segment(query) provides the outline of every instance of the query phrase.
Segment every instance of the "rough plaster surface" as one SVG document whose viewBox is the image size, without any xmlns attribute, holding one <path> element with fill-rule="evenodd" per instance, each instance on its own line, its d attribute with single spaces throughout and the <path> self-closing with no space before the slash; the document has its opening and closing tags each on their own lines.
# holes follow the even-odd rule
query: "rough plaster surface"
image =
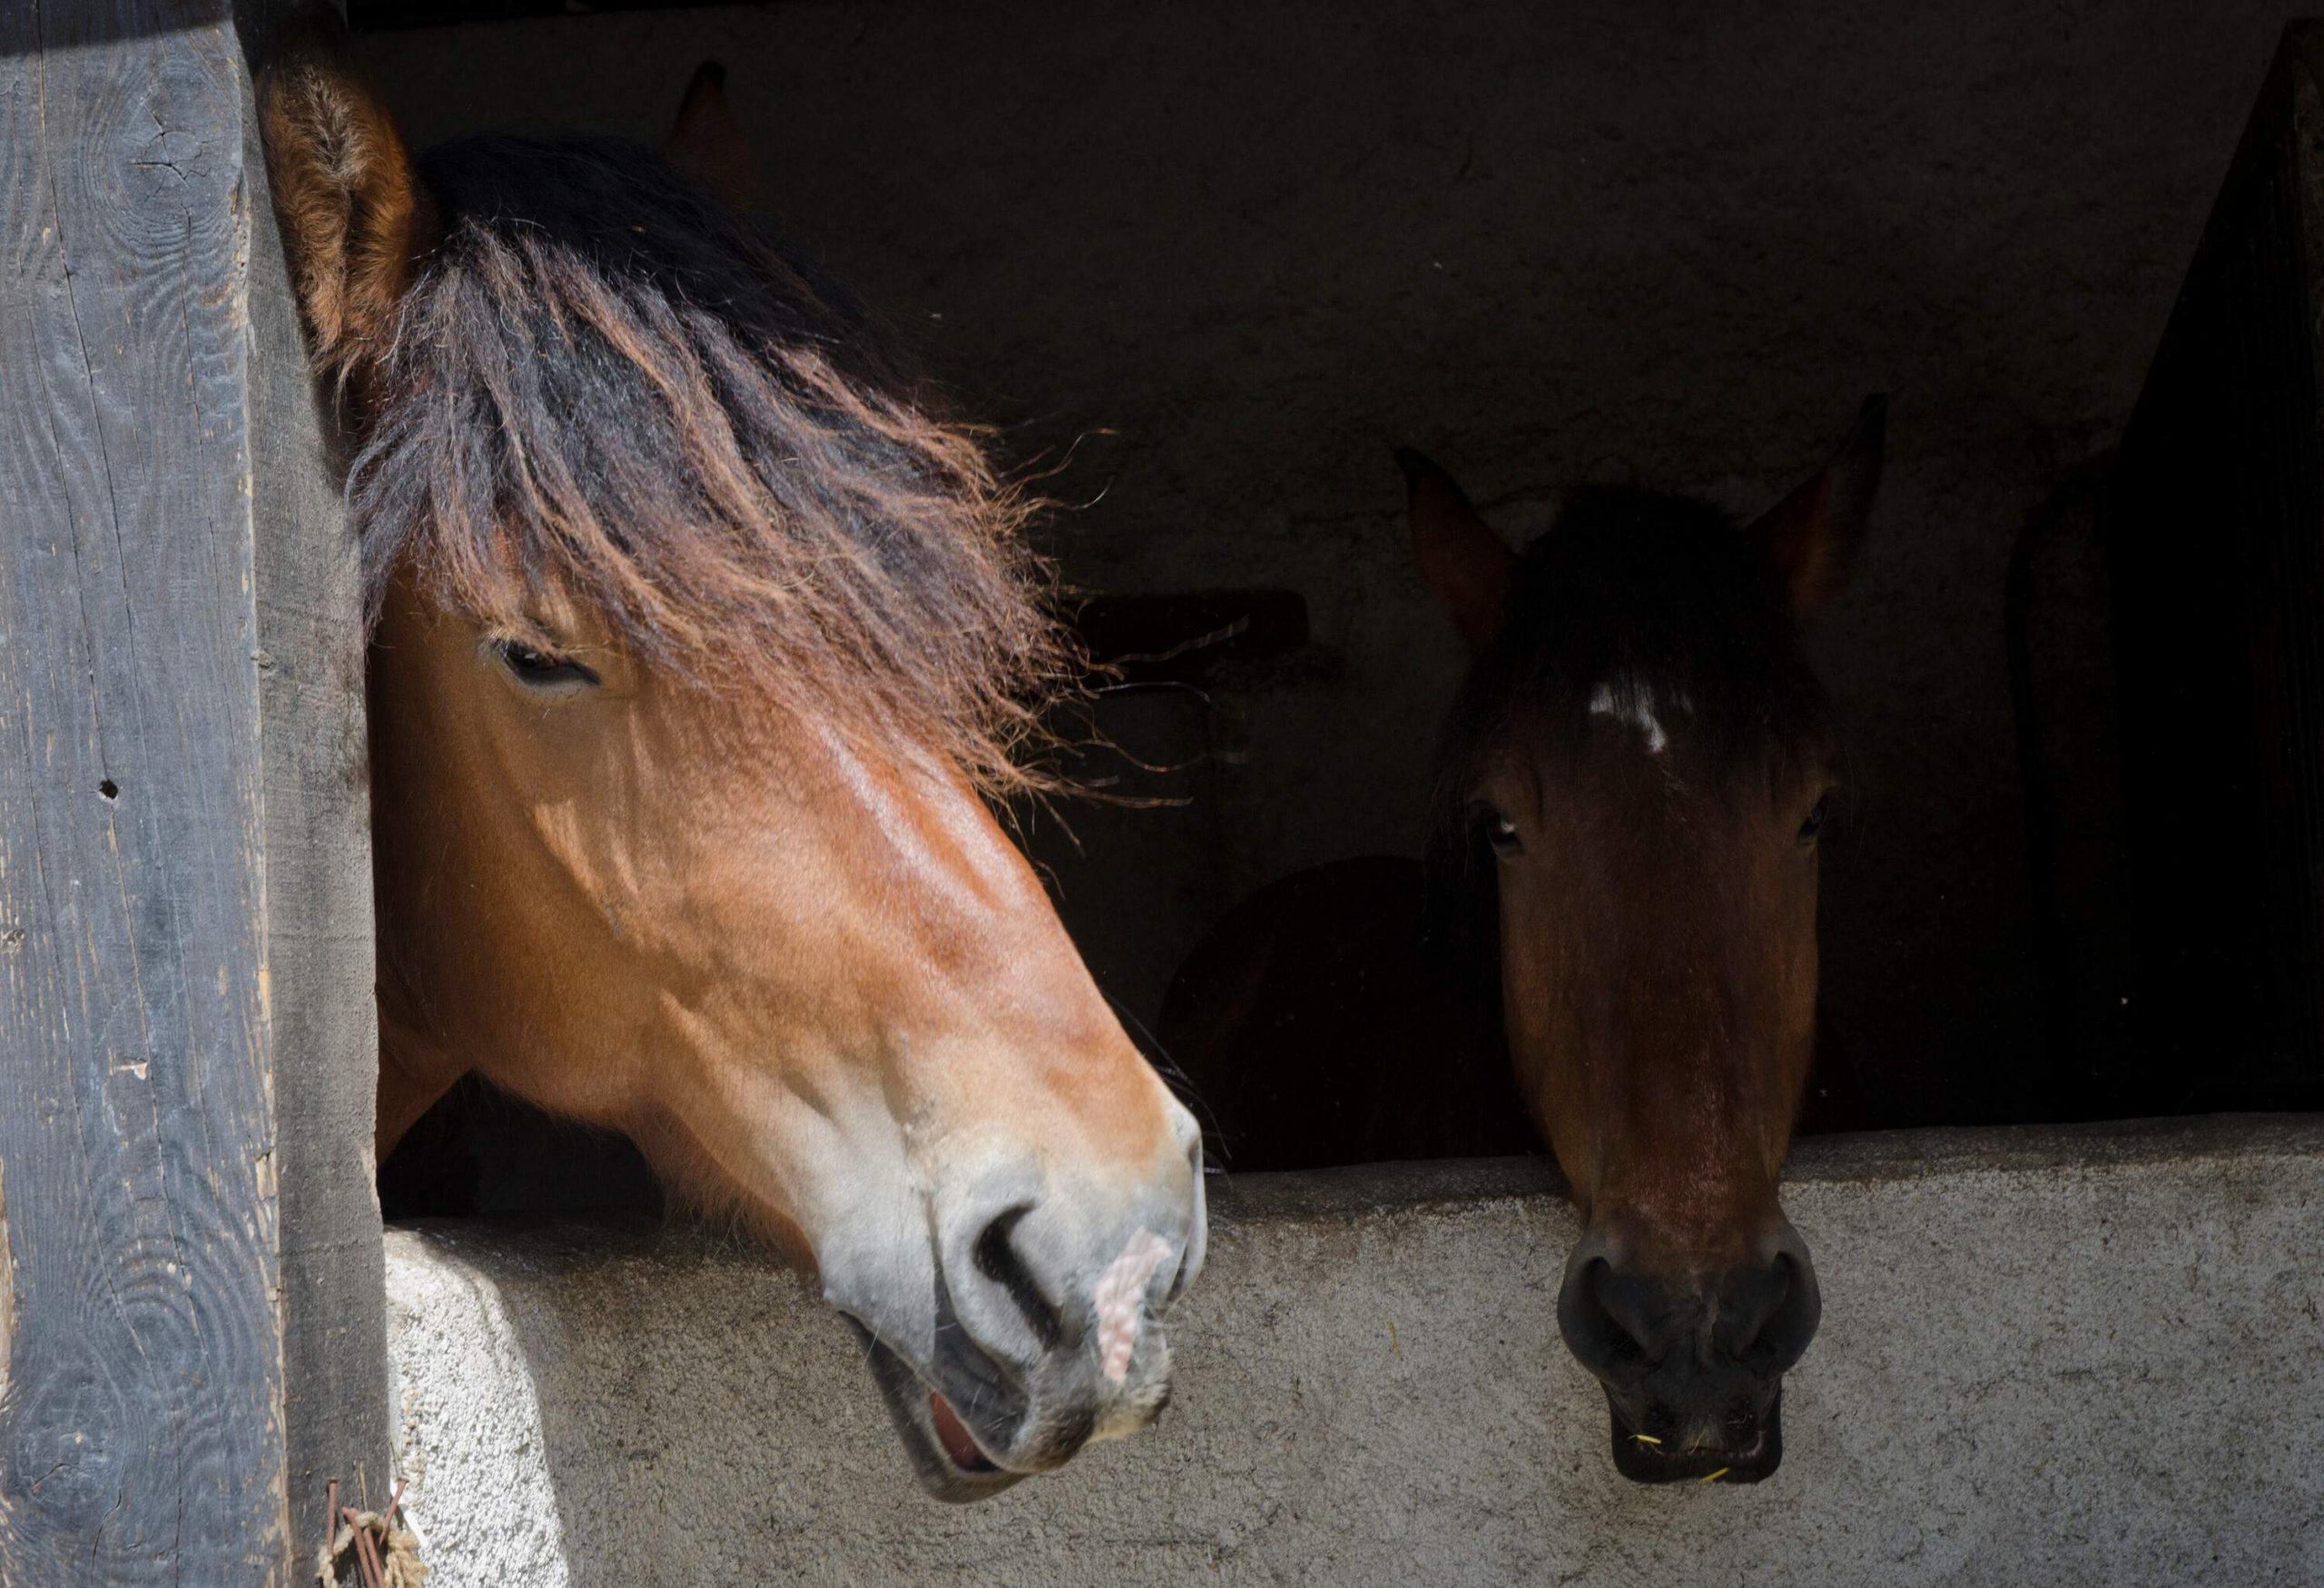
<svg viewBox="0 0 2324 1588">
<path fill-rule="evenodd" d="M 1213 691 L 1221 768 L 1211 824 L 1091 824 L 1132 858 L 1059 867 L 1066 903 L 1116 986 L 1142 1013 L 1202 922 L 1148 900 L 1236 897 L 1295 867 L 1356 853 L 1416 851 L 1427 748 L 1460 659 L 1407 565 L 1391 446 L 1418 445 L 1453 469 L 1512 538 L 1540 529 L 1558 492 L 1603 459 L 1627 459 L 1645 480 L 1755 509 L 1813 466 L 1869 390 L 1894 392 L 1891 476 L 1857 585 L 1815 640 L 1850 735 L 1855 817 L 1827 861 L 1827 1006 L 1844 1039 L 1876 1060 L 1866 1083 L 1921 1119 L 2011 1118 L 2041 1081 L 2002 612 L 2007 550 L 2028 510 L 2122 425 L 2282 23 L 2302 7 L 2278 0 L 1949 0 L 1913 6 L 1428 0 L 1414 5 L 1155 5 L 1137 0 L 790 0 L 787 4 L 370 35 L 362 49 L 421 143 L 478 129 L 579 127 L 658 138 L 694 62 L 718 55 L 788 227 L 912 334 L 935 369 L 1024 460 L 1087 438 L 1055 493 L 1095 503 L 1053 527 L 1069 578 L 1115 590 L 1284 584 L 1307 595 L 1317 646 L 1301 666 Z"/>
<path fill-rule="evenodd" d="M 950 1509 L 920 1495 L 849 1336 L 793 1275 L 710 1238 L 569 1224 L 432 1226 L 390 1232 L 389 1289 L 403 1463 L 438 1584 L 958 1583 L 2310 1583 L 2324 1579 L 2324 1120 L 2304 1118 L 2053 1130 L 1934 1132 L 1813 1141 L 1797 1153 L 1786 1204 L 1814 1247 L 1827 1295 L 1823 1330 L 1787 1389 L 1787 1463 L 1760 1487 L 1632 1487 L 1610 1469 L 1603 1403 L 1557 1341 L 1551 1302 L 1574 1220 L 1543 1166 L 1521 1160 L 1403 1166 L 1221 1184 L 1208 1272 L 1171 1319 L 1180 1368 L 1176 1401 L 1157 1427 L 975 1508 Z"/>
</svg>

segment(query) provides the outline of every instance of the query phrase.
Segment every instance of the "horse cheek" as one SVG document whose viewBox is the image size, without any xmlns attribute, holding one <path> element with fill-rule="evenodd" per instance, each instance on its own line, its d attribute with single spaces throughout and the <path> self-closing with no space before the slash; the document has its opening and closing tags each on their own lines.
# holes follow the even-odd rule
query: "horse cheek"
<svg viewBox="0 0 2324 1588">
<path fill-rule="evenodd" d="M 1586 1094 L 1586 1055 L 1562 972 L 1551 948 L 1561 940 L 1550 913 L 1554 895 L 1541 865 L 1505 865 L 1500 880 L 1501 971 L 1504 1027 L 1517 1087 L 1533 1122 L 1558 1161 L 1578 1204 L 1586 1210 L 1595 1186 L 1594 1169 L 1599 1155 L 1592 1122 L 1598 1114 Z"/>
</svg>

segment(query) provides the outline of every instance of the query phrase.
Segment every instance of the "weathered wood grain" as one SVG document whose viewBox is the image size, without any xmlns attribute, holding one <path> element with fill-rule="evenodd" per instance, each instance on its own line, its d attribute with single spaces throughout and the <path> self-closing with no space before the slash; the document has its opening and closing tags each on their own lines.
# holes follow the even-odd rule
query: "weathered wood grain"
<svg viewBox="0 0 2324 1588">
<path fill-rule="evenodd" d="M 346 1493 L 378 1503 L 390 1491 L 382 1231 L 371 1159 L 377 1052 L 359 586 L 355 546 L 344 528 L 337 471 L 329 454 L 271 205 L 262 196 L 264 162 L 246 88 L 244 162 L 250 192 L 251 404 L 262 775 L 265 799 L 267 943 L 279 1153 L 289 1495 L 293 1543 L 303 1556 L 323 1535 L 327 1480 L 339 1477 Z M 237 0 L 236 22 L 246 48 L 261 48 L 290 5 L 281 0 Z"/>
<path fill-rule="evenodd" d="M 368 1135 L 368 1102 L 341 1119 L 348 1070 L 369 1060 L 368 924 L 344 557 L 300 484 L 318 466 L 271 239 L 252 232 L 264 192 L 248 137 L 248 75 L 226 0 L 19 0 L 0 6 L 0 1580 L 11 1584 L 280 1583 L 296 1546 L 286 1527 L 285 1354 L 302 1461 L 348 1460 L 377 1484 L 384 1441 L 376 1225 L 356 1213 L 363 1162 L 331 1163 L 350 1133 Z"/>
</svg>

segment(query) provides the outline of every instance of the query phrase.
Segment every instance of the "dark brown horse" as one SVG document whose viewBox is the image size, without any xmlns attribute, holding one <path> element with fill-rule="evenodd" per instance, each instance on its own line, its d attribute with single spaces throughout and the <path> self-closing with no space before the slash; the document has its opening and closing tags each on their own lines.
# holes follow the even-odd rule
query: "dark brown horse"
<svg viewBox="0 0 2324 1588">
<path fill-rule="evenodd" d="M 1117 1024 L 988 799 L 1036 781 L 1012 755 L 1063 667 L 1016 499 L 995 483 L 972 435 L 939 420 L 881 357 L 846 301 L 662 156 L 613 143 L 478 140 L 410 161 L 381 105 L 312 37 L 277 58 L 262 102 L 270 173 L 318 367 L 346 401 L 354 450 L 347 487 L 375 621 L 369 674 L 381 1040 L 378 1146 L 382 1158 L 435 1099 L 471 1070 L 558 1114 L 627 1131 L 678 1189 L 741 1216 L 817 1268 L 827 1298 L 855 1323 L 922 1481 L 944 1498 L 977 1498 L 1147 1421 L 1167 1396 L 1170 1360 L 1157 1317 L 1200 1267 L 1205 1234 L 1197 1130 Z M 711 180 L 740 169 L 715 74 L 698 76 L 672 148 Z"/>
<path fill-rule="evenodd" d="M 1160 1033 L 1243 1164 L 1261 1167 L 1513 1149 L 1528 1113 L 1564 1171 L 1585 1222 L 1558 1305 L 1569 1346 L 1605 1386 L 1617 1466 L 1640 1480 L 1765 1477 L 1780 1461 L 1780 1382 L 1817 1325 L 1819 1295 L 1806 1244 L 1782 1216 L 1777 1186 L 1817 1047 L 1818 846 L 1836 777 L 1830 711 L 1798 646 L 1798 627 L 1839 589 L 1866 526 L 1881 458 L 1884 405 L 1874 399 L 1833 461 L 1753 525 L 1739 527 L 1700 501 L 1628 488 L 1582 488 L 1521 556 L 1509 550 L 1442 469 L 1403 453 L 1418 567 L 1475 654 L 1443 744 L 1429 862 L 1353 861 L 1285 880 L 1240 907 L 1186 963 L 1167 1001 Z"/>
</svg>

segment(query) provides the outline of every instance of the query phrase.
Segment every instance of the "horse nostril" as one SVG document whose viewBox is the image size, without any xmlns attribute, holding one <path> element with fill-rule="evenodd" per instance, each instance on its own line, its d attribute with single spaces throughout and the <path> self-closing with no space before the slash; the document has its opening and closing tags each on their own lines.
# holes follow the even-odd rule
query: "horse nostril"
<svg viewBox="0 0 2324 1588">
<path fill-rule="evenodd" d="M 977 1269 L 983 1277 L 1000 1287 L 1009 1297 L 1046 1351 L 1056 1349 L 1063 1335 L 1058 1309 L 1040 1289 L 1013 1243 L 1014 1229 L 1031 1209 L 1030 1204 L 1021 1204 L 1007 1209 L 992 1219 L 978 1236 L 972 1251 Z"/>
<path fill-rule="evenodd" d="M 1728 1330 L 1735 1356 L 1747 1358 L 1758 1353 L 1769 1332 L 1776 1325 L 1792 1289 L 1789 1258 L 1780 1254 L 1767 1269 L 1733 1274 L 1721 1287 L 1720 1306 L 1730 1320 Z"/>
<path fill-rule="evenodd" d="M 1752 1366 L 1769 1372 L 1782 1372 L 1803 1356 L 1820 1322 L 1820 1294 L 1812 1266 L 1803 1254 L 1778 1253 L 1771 1267 L 1768 1293 L 1764 1315 L 1739 1346 L 1738 1355 Z"/>
<path fill-rule="evenodd" d="M 1643 1364 L 1648 1351 L 1641 1334 L 1619 1316 L 1604 1294 L 1604 1282 L 1613 1277 L 1611 1267 L 1602 1258 L 1585 1264 L 1570 1275 L 1561 1292 L 1558 1304 L 1558 1323 L 1570 1350 L 1584 1366 L 1604 1377 Z"/>
</svg>

